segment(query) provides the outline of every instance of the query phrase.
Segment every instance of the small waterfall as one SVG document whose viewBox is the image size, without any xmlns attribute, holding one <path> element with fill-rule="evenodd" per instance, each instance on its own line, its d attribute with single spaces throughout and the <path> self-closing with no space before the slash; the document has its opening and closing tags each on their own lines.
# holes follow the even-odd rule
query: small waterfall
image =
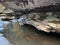
<svg viewBox="0 0 60 45">
<path fill-rule="evenodd" d="M 18 20 L 19 24 L 22 25 L 25 23 L 26 15 L 21 16 Z"/>
</svg>

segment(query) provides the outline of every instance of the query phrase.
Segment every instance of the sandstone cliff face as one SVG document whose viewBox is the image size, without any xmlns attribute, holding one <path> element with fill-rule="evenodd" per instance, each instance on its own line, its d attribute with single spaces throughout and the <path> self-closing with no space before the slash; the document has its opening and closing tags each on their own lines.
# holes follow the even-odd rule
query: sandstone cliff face
<svg viewBox="0 0 60 45">
<path fill-rule="evenodd" d="M 18 10 L 21 9 L 19 10 L 24 9 L 32 9 L 36 7 L 44 6 L 53 5 L 51 4 L 55 5 L 58 1 L 59 3 L 59 0 L 0 0 L 1 3 L 7 8 L 9 8 L 14 10 Z"/>
</svg>

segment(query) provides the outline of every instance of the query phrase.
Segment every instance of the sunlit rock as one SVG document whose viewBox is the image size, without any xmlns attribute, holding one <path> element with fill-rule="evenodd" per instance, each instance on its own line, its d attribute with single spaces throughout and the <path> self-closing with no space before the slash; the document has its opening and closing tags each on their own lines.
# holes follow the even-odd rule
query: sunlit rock
<svg viewBox="0 0 60 45">
<path fill-rule="evenodd" d="M 60 23 L 59 19 L 51 14 L 50 13 L 47 17 L 46 14 L 41 13 L 43 14 L 34 13 L 31 13 L 27 15 L 26 14 L 24 19 L 24 17 L 20 18 L 20 22 L 19 20 L 20 24 L 22 22 L 24 24 L 32 25 L 33 26 L 39 30 L 46 32 L 58 32 L 56 33 L 60 32 Z M 23 16 L 24 16 L 24 15 L 23 14 Z M 22 21 L 22 19 L 23 19 L 23 20 Z M 43 20 L 42 21 L 42 19 L 43 19 Z"/>
<path fill-rule="evenodd" d="M 0 12 L 3 12 L 5 8 L 1 3 L 0 6 Z"/>
<path fill-rule="evenodd" d="M 14 11 L 10 9 L 6 9 L 8 10 L 4 10 L 3 13 L 13 13 Z"/>
<path fill-rule="evenodd" d="M 60 23 L 48 23 L 48 25 L 49 25 L 55 29 L 59 29 L 60 31 Z"/>
</svg>

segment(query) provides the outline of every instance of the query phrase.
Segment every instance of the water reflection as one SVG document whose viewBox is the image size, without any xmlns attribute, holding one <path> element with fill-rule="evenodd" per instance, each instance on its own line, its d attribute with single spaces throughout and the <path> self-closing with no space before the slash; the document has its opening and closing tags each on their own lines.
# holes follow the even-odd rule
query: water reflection
<svg viewBox="0 0 60 45">
<path fill-rule="evenodd" d="M 13 45 L 11 44 L 10 44 L 8 40 L 3 36 L 4 35 L 0 33 L 0 45 Z"/>
<path fill-rule="evenodd" d="M 3 26 L 2 20 L 0 18 L 0 31 L 2 31 L 4 29 Z"/>
<path fill-rule="evenodd" d="M 5 26 L 11 22 L 6 21 L 2 21 L 0 18 L 0 31 L 3 31 L 4 30 L 3 26 Z"/>
<path fill-rule="evenodd" d="M 11 44 L 10 44 L 8 40 L 2 35 L 5 35 L 1 33 L 4 29 L 3 25 L 4 26 L 5 24 L 5 26 L 10 23 L 7 21 L 2 21 L 0 18 L 0 45 L 13 45 Z"/>
</svg>

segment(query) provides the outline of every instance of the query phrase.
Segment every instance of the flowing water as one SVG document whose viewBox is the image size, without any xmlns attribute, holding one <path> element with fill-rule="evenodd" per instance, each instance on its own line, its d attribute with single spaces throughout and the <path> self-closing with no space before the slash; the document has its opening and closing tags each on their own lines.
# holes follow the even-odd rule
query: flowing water
<svg viewBox="0 0 60 45">
<path fill-rule="evenodd" d="M 10 22 L 0 20 L 0 45 L 13 45 L 7 40 L 9 39 L 5 38 L 3 33 L 2 33 L 4 29 L 3 26 L 4 25 L 10 24 L 8 23 Z"/>
<path fill-rule="evenodd" d="M 37 31 L 37 29 L 29 25 L 25 25 L 21 26 L 18 24 L 20 23 L 15 20 L 14 20 L 11 22 L 12 21 L 8 22 L 4 21 L 6 22 L 0 21 L 1 23 L 0 24 L 1 26 L 0 27 L 2 28 L 0 32 L 3 32 L 1 33 L 0 34 L 0 45 L 60 45 L 60 34 L 52 33 L 46 33 L 41 31 Z M 2 24 L 2 22 L 3 22 L 3 23 Z M 3 27 L 4 27 L 4 28 L 3 29 Z"/>
</svg>

